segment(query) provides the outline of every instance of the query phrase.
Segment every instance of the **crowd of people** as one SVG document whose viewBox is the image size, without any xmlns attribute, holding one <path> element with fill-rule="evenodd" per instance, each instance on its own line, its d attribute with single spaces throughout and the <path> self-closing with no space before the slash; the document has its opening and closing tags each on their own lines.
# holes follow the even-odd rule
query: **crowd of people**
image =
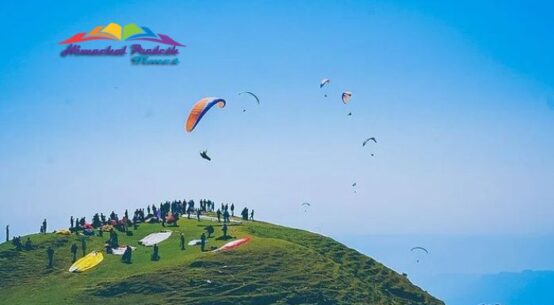
<svg viewBox="0 0 554 305">
<path fill-rule="evenodd" d="M 114 249 L 119 247 L 118 231 L 131 236 L 141 223 L 160 223 L 164 227 L 168 225 L 177 226 L 177 221 L 186 214 L 188 219 L 194 214 L 199 222 L 203 214 L 211 212 L 216 214 L 218 223 L 224 222 L 221 228 L 222 234 L 222 239 L 228 239 L 228 224 L 235 213 L 235 205 L 223 203 L 217 209 L 215 204 L 212 200 L 201 199 L 197 207 L 194 201 L 181 200 L 167 201 L 157 205 L 153 204 L 143 208 L 136 209 L 131 218 L 127 209 L 121 218 L 113 211 L 107 216 L 102 213 L 93 214 L 91 221 L 87 222 L 86 217 L 70 217 L 70 222 L 69 232 L 82 236 L 80 240 L 80 248 L 75 242 L 71 245 L 70 250 L 72 261 L 76 261 L 79 248 L 83 257 L 87 254 L 87 240 L 85 236 L 95 236 L 103 237 L 103 233 L 108 233 L 109 237 L 105 242 L 105 250 L 106 254 L 112 254 Z M 35 249 L 29 236 L 25 242 L 21 241 L 21 236 L 14 236 L 11 241 L 18 251 Z M 202 252 L 206 250 L 206 242 L 215 232 L 213 226 L 207 225 L 201 235 L 199 244 Z M 125 263 L 132 263 L 132 247 L 127 245 L 121 259 Z M 245 207 L 240 213 L 243 220 L 249 220 L 254 221 L 254 211 Z M 47 249 L 48 263 L 49 268 L 53 267 L 54 250 L 50 245 Z M 160 260 L 159 247 L 155 244 L 152 251 L 151 260 L 156 261 Z M 185 235 L 180 232 L 179 241 L 179 249 L 185 250 Z M 43 219 L 40 229 L 40 233 L 47 234 L 47 220 Z M 6 228 L 6 241 L 10 240 L 9 224 Z"/>
</svg>

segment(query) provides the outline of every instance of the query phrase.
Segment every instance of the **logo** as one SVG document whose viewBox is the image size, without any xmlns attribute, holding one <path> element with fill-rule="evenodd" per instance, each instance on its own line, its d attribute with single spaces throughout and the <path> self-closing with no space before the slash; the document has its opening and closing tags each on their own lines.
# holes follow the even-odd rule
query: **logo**
<svg viewBox="0 0 554 305">
<path fill-rule="evenodd" d="M 68 45 L 60 54 L 62 57 L 71 56 L 125 56 L 129 53 L 132 65 L 176 65 L 180 62 L 177 56 L 179 53 L 179 47 L 185 47 L 184 45 L 176 41 L 166 34 L 155 33 L 147 27 L 141 27 L 136 24 L 132 23 L 122 26 L 116 23 L 111 23 L 106 26 L 98 26 L 88 33 L 84 32 L 76 34 L 58 44 Z M 102 48 L 85 48 L 80 45 L 91 41 L 95 41 L 134 42 L 130 45 L 116 46 L 109 45 Z M 143 47 L 143 43 L 148 44 Z"/>
</svg>

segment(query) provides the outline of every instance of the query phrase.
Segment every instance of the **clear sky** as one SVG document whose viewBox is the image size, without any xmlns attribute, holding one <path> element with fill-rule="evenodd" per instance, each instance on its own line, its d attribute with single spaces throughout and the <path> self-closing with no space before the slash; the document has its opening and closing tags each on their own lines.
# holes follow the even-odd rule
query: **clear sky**
<svg viewBox="0 0 554 305">
<path fill-rule="evenodd" d="M 131 209 L 166 200 L 208 198 L 254 208 L 258 218 L 332 234 L 461 234 L 554 235 L 552 220 L 554 213 L 554 38 L 554 5 L 548 1 L 470 1 L 466 2 L 418 1 L 117 1 L 4 1 L 0 13 L 0 225 L 10 224 L 15 233 L 36 232 L 43 217 L 49 219 L 51 228 L 68 226 L 69 215 L 90 217 L 92 212 Z M 133 67 L 126 58 L 61 58 L 59 41 L 108 22 L 136 23 L 170 36 L 188 47 L 181 49 L 180 64 L 174 67 Z M 191 135 L 183 132 L 183 124 L 193 103 L 204 95 L 227 98 L 227 108 L 211 110 Z M 261 98 L 261 106 L 237 92 L 251 90 Z M 346 106 L 339 100 L 342 90 L 352 90 L 352 101 Z M 362 148 L 363 139 L 374 135 L 379 143 Z M 202 160 L 197 153 L 207 148 L 214 161 Z M 324 91 L 319 88 L 319 81 L 326 76 L 332 81 Z M 303 201 L 313 204 L 307 214 L 300 206 Z M 351 186 L 357 181 L 356 194 Z"/>
</svg>

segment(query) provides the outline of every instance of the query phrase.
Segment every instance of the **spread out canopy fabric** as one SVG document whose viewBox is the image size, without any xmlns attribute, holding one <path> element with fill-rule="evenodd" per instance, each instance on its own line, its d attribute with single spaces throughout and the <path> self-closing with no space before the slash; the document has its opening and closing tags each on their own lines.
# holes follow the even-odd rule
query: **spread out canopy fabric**
<svg viewBox="0 0 554 305">
<path fill-rule="evenodd" d="M 243 244 L 249 242 L 251 238 L 249 237 L 245 237 L 225 244 L 221 247 L 213 251 L 213 252 L 217 252 L 231 250 L 242 245 Z"/>
<path fill-rule="evenodd" d="M 193 106 L 189 114 L 188 118 L 186 122 L 185 128 L 187 132 L 192 132 L 203 117 L 215 104 L 220 108 L 224 108 L 227 102 L 223 99 L 214 97 L 205 97 L 196 102 Z"/>
</svg>

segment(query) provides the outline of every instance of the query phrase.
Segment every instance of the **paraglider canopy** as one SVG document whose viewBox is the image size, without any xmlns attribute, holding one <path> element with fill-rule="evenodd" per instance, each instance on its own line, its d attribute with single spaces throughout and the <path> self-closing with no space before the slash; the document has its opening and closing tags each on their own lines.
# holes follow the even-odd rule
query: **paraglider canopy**
<svg viewBox="0 0 554 305">
<path fill-rule="evenodd" d="M 416 262 L 419 263 L 422 257 L 422 254 L 428 255 L 429 253 L 430 252 L 426 249 L 422 247 L 416 246 L 418 247 L 414 247 L 410 249 L 412 250 L 410 251 L 418 253 L 417 257 Z"/>
<path fill-rule="evenodd" d="M 238 93 L 238 95 L 247 94 L 251 96 L 256 100 L 258 104 L 260 104 L 260 100 L 259 99 L 254 93 L 248 91 L 245 91 Z"/>
<path fill-rule="evenodd" d="M 376 138 L 374 137 L 369 137 L 371 138 L 366 138 L 368 139 L 364 140 L 363 145 L 364 146 L 370 141 L 372 141 L 376 143 L 377 143 Z"/>
<path fill-rule="evenodd" d="M 411 251 L 417 251 L 417 250 L 425 252 L 425 253 L 429 254 L 429 251 L 426 249 L 422 247 L 418 247 L 420 246 L 411 248 Z"/>
<path fill-rule="evenodd" d="M 342 94 L 342 100 L 344 104 L 348 104 L 350 101 L 352 94 L 352 92 L 348 91 L 344 91 Z"/>
<path fill-rule="evenodd" d="M 196 102 L 193 106 L 189 114 L 188 118 L 186 122 L 185 128 L 187 132 L 192 132 L 205 114 L 209 110 L 216 104 L 219 108 L 224 108 L 227 102 L 223 99 L 214 97 L 205 97 Z"/>
<path fill-rule="evenodd" d="M 211 161 L 211 159 L 207 154 L 207 150 L 203 150 L 205 151 L 200 152 L 200 156 L 204 159 L 209 160 L 207 161 Z"/>
<path fill-rule="evenodd" d="M 330 84 L 330 79 L 326 78 L 323 78 L 320 83 L 320 88 L 321 88 L 328 84 L 329 82 Z"/>
</svg>

